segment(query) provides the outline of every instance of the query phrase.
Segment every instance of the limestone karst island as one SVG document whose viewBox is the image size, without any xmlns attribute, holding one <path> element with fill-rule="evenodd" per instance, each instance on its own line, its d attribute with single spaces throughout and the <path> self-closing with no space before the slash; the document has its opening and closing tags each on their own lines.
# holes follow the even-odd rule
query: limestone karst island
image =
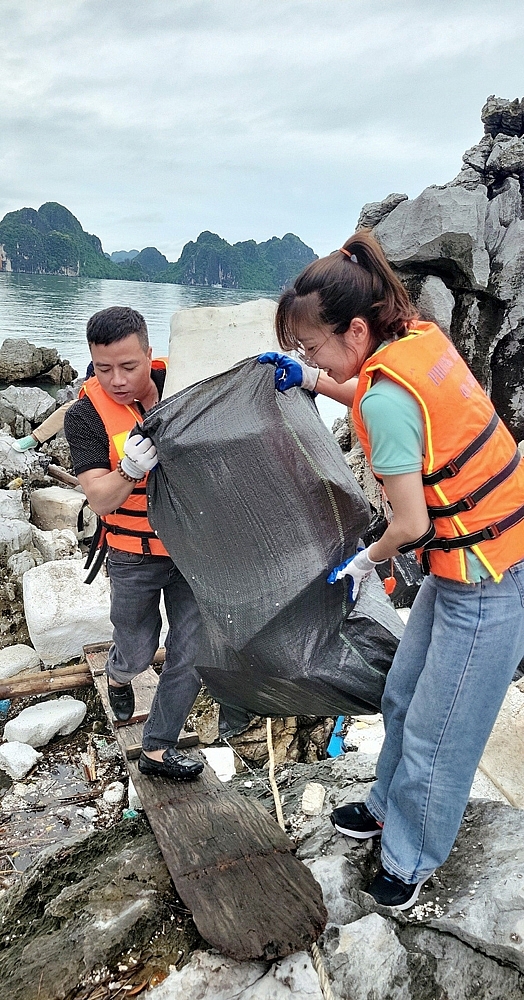
<svg viewBox="0 0 524 1000">
<path fill-rule="evenodd" d="M 202 232 L 195 241 L 186 244 L 178 261 L 172 264 L 154 247 L 143 248 L 140 252 L 104 254 L 100 238 L 84 231 L 80 223 L 68 209 L 56 203 L 47 202 L 37 210 L 25 208 L 6 214 L 0 223 L 0 271 L 30 274 L 48 274 L 209 286 L 216 285 L 226 288 L 256 289 L 262 291 L 280 291 L 317 255 L 296 236 L 288 232 L 282 239 L 274 238 L 258 245 L 253 239 L 231 245 L 214 233 Z"/>
</svg>

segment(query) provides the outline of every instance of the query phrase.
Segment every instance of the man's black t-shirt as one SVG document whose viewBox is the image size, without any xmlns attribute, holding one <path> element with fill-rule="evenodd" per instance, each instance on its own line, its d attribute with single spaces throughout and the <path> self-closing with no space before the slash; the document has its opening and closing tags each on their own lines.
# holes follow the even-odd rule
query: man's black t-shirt
<svg viewBox="0 0 524 1000">
<path fill-rule="evenodd" d="M 64 422 L 64 430 L 70 449 L 74 468 L 76 476 L 94 468 L 110 469 L 109 448 L 109 439 L 102 420 L 96 409 L 87 396 L 83 396 L 66 412 Z M 151 376 L 161 396 L 163 390 L 166 374 L 164 370 L 151 369 Z M 139 403 L 137 408 L 142 409 Z"/>
</svg>

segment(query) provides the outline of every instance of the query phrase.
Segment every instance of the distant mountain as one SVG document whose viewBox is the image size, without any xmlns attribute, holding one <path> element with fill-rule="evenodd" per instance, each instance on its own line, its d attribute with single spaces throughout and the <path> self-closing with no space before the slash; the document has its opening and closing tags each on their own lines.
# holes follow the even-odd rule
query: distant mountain
<svg viewBox="0 0 524 1000">
<path fill-rule="evenodd" d="M 185 245 L 179 260 L 157 275 L 155 280 L 161 282 L 171 282 L 188 285 L 220 285 L 224 287 L 271 291 L 279 291 L 289 285 L 300 271 L 310 262 L 317 259 L 317 255 L 294 234 L 288 233 L 281 239 L 275 237 L 259 244 L 252 240 L 230 244 L 216 234 L 206 231 L 201 233 L 195 242 L 190 242 Z"/>
<path fill-rule="evenodd" d="M 4 246 L 4 269 L 16 272 L 62 274 L 73 276 L 79 275 L 97 278 L 122 278 L 127 277 L 120 265 L 116 264 L 105 255 L 99 238 L 84 231 L 80 223 L 68 209 L 54 202 L 49 202 L 42 205 L 37 211 L 32 208 L 24 208 L 6 214 L 0 223 L 0 246 Z M 148 280 L 144 275 L 141 280 Z"/>
<path fill-rule="evenodd" d="M 169 262 L 165 256 L 154 247 L 146 247 L 132 260 L 134 265 L 138 264 L 151 278 L 169 267 Z"/>
<path fill-rule="evenodd" d="M 312 249 L 291 233 L 258 244 L 253 240 L 231 244 L 216 234 L 206 231 L 201 233 L 196 241 L 185 244 L 179 260 L 173 264 L 155 247 L 104 254 L 100 238 L 84 231 L 80 223 L 68 209 L 58 203 L 47 202 L 38 209 L 24 208 L 6 214 L 0 222 L 0 270 L 27 273 L 55 274 L 207 286 L 218 285 L 224 287 L 278 292 L 292 282 L 295 276 L 311 261 L 317 259 Z"/>
<path fill-rule="evenodd" d="M 139 254 L 138 250 L 123 251 L 114 252 L 107 256 L 115 263 L 119 263 L 134 259 Z"/>
</svg>

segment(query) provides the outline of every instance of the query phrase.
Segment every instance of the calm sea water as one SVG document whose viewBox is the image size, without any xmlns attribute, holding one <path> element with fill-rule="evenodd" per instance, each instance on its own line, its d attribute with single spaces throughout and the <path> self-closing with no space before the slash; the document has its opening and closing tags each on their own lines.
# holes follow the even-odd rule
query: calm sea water
<svg viewBox="0 0 524 1000">
<path fill-rule="evenodd" d="M 87 320 L 94 312 L 112 305 L 124 305 L 133 307 L 143 314 L 146 320 L 154 355 L 165 355 L 168 351 L 170 316 L 177 310 L 202 306 L 216 306 L 233 305 L 260 297 L 275 298 L 266 292 L 247 291 L 217 288 L 199 288 L 167 284 L 134 282 L 46 275 L 32 275 L 0 273 L 0 343 L 6 338 L 24 338 L 37 345 L 56 348 L 61 358 L 69 360 L 74 368 L 83 374 L 90 359 L 85 333 Z M 330 426 L 335 418 L 345 412 L 343 407 L 333 401 L 318 397 L 319 408 L 326 423 Z"/>
</svg>

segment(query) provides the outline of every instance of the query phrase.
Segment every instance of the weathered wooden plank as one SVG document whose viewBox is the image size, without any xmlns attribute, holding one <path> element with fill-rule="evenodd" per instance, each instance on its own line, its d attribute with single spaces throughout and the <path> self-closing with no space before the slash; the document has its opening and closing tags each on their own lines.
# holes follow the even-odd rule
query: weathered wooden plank
<svg viewBox="0 0 524 1000">
<path fill-rule="evenodd" d="M 310 947 L 324 928 L 327 917 L 320 888 L 307 868 L 294 857 L 292 843 L 261 805 L 242 796 L 221 783 L 208 765 L 198 781 L 187 783 L 143 776 L 134 761 L 127 759 L 127 766 L 180 897 L 192 912 L 195 923 L 203 938 L 222 952 L 238 960 L 272 960 Z M 115 729 L 115 735 L 124 755 L 136 741 L 141 726 L 135 724 Z M 94 676 L 106 710 L 110 712 L 104 678 Z M 103 652 L 87 654 L 88 663 L 96 669 Z"/>
</svg>

